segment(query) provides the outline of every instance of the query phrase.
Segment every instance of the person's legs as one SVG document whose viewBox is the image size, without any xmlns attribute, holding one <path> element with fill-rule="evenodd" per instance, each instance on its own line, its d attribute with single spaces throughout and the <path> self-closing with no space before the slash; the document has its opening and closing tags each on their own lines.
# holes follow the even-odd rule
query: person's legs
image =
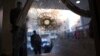
<svg viewBox="0 0 100 56">
<path fill-rule="evenodd" d="M 34 51 L 35 52 L 33 53 L 38 54 L 37 48 L 35 46 Z"/>
<path fill-rule="evenodd" d="M 38 46 L 37 48 L 38 54 L 41 54 L 41 46 Z"/>
<path fill-rule="evenodd" d="M 41 54 L 41 48 L 40 46 L 38 52 L 39 50 L 39 54 Z"/>
</svg>

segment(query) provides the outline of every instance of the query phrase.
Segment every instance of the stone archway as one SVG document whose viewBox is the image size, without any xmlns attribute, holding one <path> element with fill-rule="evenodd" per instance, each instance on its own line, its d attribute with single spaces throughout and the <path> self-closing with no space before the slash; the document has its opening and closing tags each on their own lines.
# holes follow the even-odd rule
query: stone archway
<svg viewBox="0 0 100 56">
<path fill-rule="evenodd" d="M 61 0 L 69 9 L 78 14 L 83 16 L 90 17 L 91 15 L 89 10 L 85 10 L 81 9 L 73 4 L 70 0 Z"/>
</svg>

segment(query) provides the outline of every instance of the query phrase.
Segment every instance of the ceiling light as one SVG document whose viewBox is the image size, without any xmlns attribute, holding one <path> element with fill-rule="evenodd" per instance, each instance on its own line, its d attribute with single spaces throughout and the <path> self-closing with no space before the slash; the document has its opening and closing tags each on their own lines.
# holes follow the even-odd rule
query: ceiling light
<svg viewBox="0 0 100 56">
<path fill-rule="evenodd" d="M 76 4 L 79 4 L 81 2 L 79 1 L 80 0 L 76 1 Z"/>
<path fill-rule="evenodd" d="M 50 23 L 50 21 L 49 20 L 45 20 L 44 23 L 45 25 L 49 25 Z"/>
</svg>

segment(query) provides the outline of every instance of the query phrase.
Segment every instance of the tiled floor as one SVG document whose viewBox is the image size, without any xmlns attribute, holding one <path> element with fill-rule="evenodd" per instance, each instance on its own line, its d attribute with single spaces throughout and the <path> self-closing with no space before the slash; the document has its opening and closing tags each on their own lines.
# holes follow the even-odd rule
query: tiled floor
<svg viewBox="0 0 100 56">
<path fill-rule="evenodd" d="M 88 38 L 84 39 L 76 40 L 78 39 L 73 39 L 61 38 L 59 37 L 55 42 L 55 44 L 51 52 L 51 53 L 42 54 L 40 55 L 35 55 L 31 54 L 28 56 L 96 56 L 95 53 L 94 43 L 93 39 Z"/>
</svg>

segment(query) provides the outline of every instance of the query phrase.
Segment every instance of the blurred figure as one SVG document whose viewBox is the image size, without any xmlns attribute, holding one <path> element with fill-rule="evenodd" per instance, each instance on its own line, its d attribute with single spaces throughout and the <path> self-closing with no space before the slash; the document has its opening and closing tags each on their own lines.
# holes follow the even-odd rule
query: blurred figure
<svg viewBox="0 0 100 56">
<path fill-rule="evenodd" d="M 75 38 L 75 39 L 79 39 L 80 35 L 78 28 L 76 26 L 76 30 L 74 34 Z"/>
<path fill-rule="evenodd" d="M 12 32 L 13 32 L 17 31 L 18 27 L 16 24 L 18 17 L 22 9 L 21 6 L 22 8 L 22 3 L 21 2 L 17 2 L 17 7 L 11 10 L 10 13 L 10 22 L 12 26 Z"/>
<path fill-rule="evenodd" d="M 94 28 L 93 24 L 93 20 L 91 20 L 89 24 L 89 37 L 92 38 L 93 38 L 93 34 L 94 36 L 93 31 L 93 26 Z"/>
<path fill-rule="evenodd" d="M 18 29 L 18 27 L 16 23 L 17 23 L 18 17 L 22 9 L 22 7 L 21 9 L 22 3 L 21 2 L 17 2 L 16 7 L 17 8 L 11 9 L 10 14 L 10 22 L 12 27 L 11 31 L 13 35 L 13 56 L 18 56 L 19 54 L 19 49 L 14 47 L 16 47 L 15 44 L 16 46 L 16 41 L 19 41 L 15 39 L 17 38 L 14 38 L 17 36 L 14 35 Z"/>
<path fill-rule="evenodd" d="M 33 33 L 34 33 L 31 37 L 31 44 L 34 49 L 35 54 L 41 54 L 41 36 L 40 38 L 39 33 L 38 35 L 34 29 Z"/>
</svg>

